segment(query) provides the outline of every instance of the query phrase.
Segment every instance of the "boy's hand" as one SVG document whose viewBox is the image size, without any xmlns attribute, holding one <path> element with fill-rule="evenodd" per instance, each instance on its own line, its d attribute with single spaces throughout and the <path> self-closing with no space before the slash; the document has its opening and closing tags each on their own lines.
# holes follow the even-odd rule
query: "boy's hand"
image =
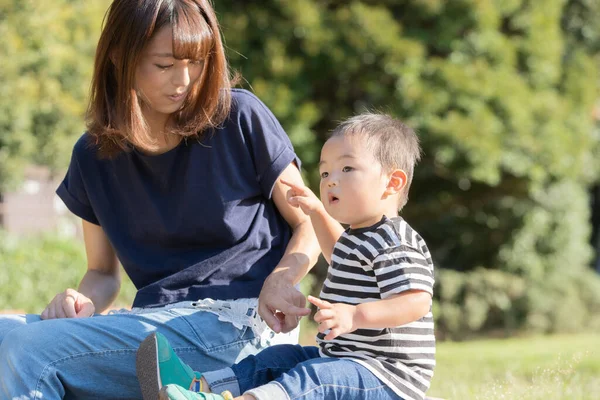
<svg viewBox="0 0 600 400">
<path fill-rule="evenodd" d="M 311 215 L 313 212 L 318 211 L 323 208 L 323 205 L 316 195 L 307 187 L 294 184 L 281 179 L 280 182 L 289 187 L 286 197 L 289 204 L 295 207 L 300 207 L 303 212 L 307 215 Z"/>
<path fill-rule="evenodd" d="M 331 340 L 340 335 L 351 332 L 357 329 L 354 322 L 356 311 L 356 307 L 354 306 L 340 303 L 333 304 L 312 296 L 308 296 L 308 301 L 319 308 L 319 310 L 315 315 L 314 320 L 319 323 L 318 330 L 320 333 L 324 333 L 329 329 L 329 333 L 325 336 L 325 340 Z"/>
</svg>

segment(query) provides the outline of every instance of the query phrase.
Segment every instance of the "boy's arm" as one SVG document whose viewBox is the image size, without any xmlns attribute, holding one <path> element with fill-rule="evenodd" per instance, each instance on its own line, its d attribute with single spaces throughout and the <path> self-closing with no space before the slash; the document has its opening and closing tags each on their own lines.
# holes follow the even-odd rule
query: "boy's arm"
<svg viewBox="0 0 600 400">
<path fill-rule="evenodd" d="M 334 246 L 344 231 L 344 229 L 341 224 L 331 217 L 325 210 L 321 203 L 320 209 L 316 210 L 309 215 L 319 243 L 322 253 L 328 264 L 330 264 Z"/>
<path fill-rule="evenodd" d="M 357 306 L 354 319 L 356 324 L 356 329 L 363 328 L 370 328 L 374 329 L 399 326 L 407 324 L 418 320 L 429 313 L 432 299 L 430 293 L 419 290 L 409 290 L 385 299 L 368 303 L 364 303 Z"/>
<path fill-rule="evenodd" d="M 357 305 L 356 315 L 357 323 L 364 328 L 379 328 L 399 326 L 418 320 L 428 314 L 431 308 L 434 281 L 433 266 L 418 247 L 402 244 L 383 250 L 373 259 L 372 268 L 376 278 L 382 300 L 374 302 Z"/>
<path fill-rule="evenodd" d="M 319 332 L 324 333 L 329 330 L 324 339 L 330 340 L 342 334 L 348 333 L 358 329 L 380 329 L 401 326 L 416 321 L 430 313 L 434 280 L 432 263 L 415 247 L 401 245 L 386 250 L 374 258 L 372 267 L 378 283 L 381 299 L 357 305 L 352 305 L 341 303 L 332 303 L 310 296 L 307 300 L 319 308 L 314 318 L 319 324 Z"/>
<path fill-rule="evenodd" d="M 381 329 L 404 325 L 418 320 L 429 313 L 431 304 L 431 294 L 425 291 L 417 290 L 409 290 L 385 299 L 357 305 L 356 306 L 342 303 L 331 303 L 308 295 L 308 301 L 320 309 L 313 319 L 319 324 L 318 331 L 323 333 L 329 330 L 324 340 L 331 340 L 340 335 L 360 329 Z"/>
<path fill-rule="evenodd" d="M 342 225 L 330 216 L 326 211 L 322 203 L 308 187 L 295 184 L 281 179 L 282 183 L 290 187 L 287 194 L 287 199 L 290 204 L 295 207 L 299 207 L 303 212 L 311 218 L 311 222 L 316 235 L 323 255 L 327 262 L 330 263 L 333 250 L 335 244 L 344 231 Z"/>
</svg>

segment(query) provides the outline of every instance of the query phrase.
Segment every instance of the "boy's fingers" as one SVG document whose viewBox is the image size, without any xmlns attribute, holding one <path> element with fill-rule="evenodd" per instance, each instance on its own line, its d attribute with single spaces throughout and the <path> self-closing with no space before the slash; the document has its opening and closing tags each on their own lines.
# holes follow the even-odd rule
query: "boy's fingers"
<svg viewBox="0 0 600 400">
<path fill-rule="evenodd" d="M 299 205 L 297 199 L 297 197 L 292 196 L 288 196 L 287 200 L 288 204 L 289 204 L 294 207 L 298 207 Z"/>
<path fill-rule="evenodd" d="M 339 330 L 335 329 L 332 329 L 325 337 L 324 339 L 327 340 L 332 340 L 336 338 L 336 337 L 340 335 L 340 334 Z"/>
<path fill-rule="evenodd" d="M 297 185 L 293 183 L 287 181 L 283 179 L 280 179 L 280 182 L 285 185 L 288 186 L 293 189 L 299 189 L 301 188 Z"/>
<path fill-rule="evenodd" d="M 320 299 L 313 296 L 309 295 L 307 299 L 312 304 L 321 309 L 325 309 L 332 308 L 332 304 L 328 302 Z"/>
<path fill-rule="evenodd" d="M 306 187 L 303 185 L 290 182 L 280 178 L 280 182 L 285 185 L 289 187 L 290 187 L 290 191 L 296 194 L 305 195 L 307 192 Z"/>
<path fill-rule="evenodd" d="M 320 323 L 334 318 L 335 314 L 331 309 L 321 309 L 315 314 L 314 318 L 315 322 L 319 322 Z"/>
<path fill-rule="evenodd" d="M 306 197 L 296 196 L 292 198 L 294 198 L 296 203 L 299 205 L 303 205 L 308 207 L 310 206 L 310 202 Z"/>
<path fill-rule="evenodd" d="M 288 203 L 293 206 L 296 207 L 304 206 L 305 207 L 310 207 L 310 204 L 305 197 L 297 196 L 293 196 L 288 199 Z"/>
</svg>

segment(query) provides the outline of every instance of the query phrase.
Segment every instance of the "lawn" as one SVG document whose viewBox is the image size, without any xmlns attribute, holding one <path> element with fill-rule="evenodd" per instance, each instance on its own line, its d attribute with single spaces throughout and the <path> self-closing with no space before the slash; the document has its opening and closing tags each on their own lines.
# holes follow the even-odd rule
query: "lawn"
<svg viewBox="0 0 600 400">
<path fill-rule="evenodd" d="M 600 400 L 600 334 L 577 334 L 575 335 L 559 335 L 459 342 L 439 342 L 437 346 L 437 365 L 428 396 L 442 398 L 447 400 Z M 301 343 L 307 345 L 314 345 L 314 327 L 303 321 Z"/>
<path fill-rule="evenodd" d="M 566 336 L 551 336 L 472 341 L 459 343 L 445 342 L 438 343 L 437 364 L 429 395 L 450 400 L 486 399 L 567 400 L 600 400 L 600 334 L 579 334 Z M 0 309 L 18 310 L 22 312 L 40 312 L 54 295 L 68 287 L 76 287 L 85 270 L 85 261 L 83 247 L 80 242 L 49 237 L 23 240 L 12 239 L 0 233 L 0 264 L 3 268 L 0 277 Z M 136 288 L 125 277 L 121 294 L 115 307 L 130 305 Z M 314 345 L 314 324 L 307 318 L 302 318 L 301 344 Z"/>
<path fill-rule="evenodd" d="M 600 400 L 600 334 L 579 334 L 492 340 L 486 340 L 456 343 L 444 342 L 438 344 L 437 365 L 431 388 L 427 395 L 449 399 L 481 399 L 574 400 Z"/>
</svg>

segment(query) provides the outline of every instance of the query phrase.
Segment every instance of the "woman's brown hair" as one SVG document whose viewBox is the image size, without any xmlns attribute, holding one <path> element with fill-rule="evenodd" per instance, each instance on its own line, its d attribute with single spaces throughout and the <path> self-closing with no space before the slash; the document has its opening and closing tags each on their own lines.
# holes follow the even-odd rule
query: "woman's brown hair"
<svg viewBox="0 0 600 400">
<path fill-rule="evenodd" d="M 200 77 L 188 95 L 182 108 L 173 114 L 169 133 L 174 133 L 184 136 L 198 136 L 207 129 L 219 125 L 228 115 L 231 102 L 231 81 L 217 20 L 209 0 L 114 0 L 105 17 L 104 26 L 96 51 L 94 70 L 89 103 L 86 118 L 88 131 L 95 140 L 101 156 L 109 157 L 129 148 L 129 144 L 145 147 L 154 143 L 154 139 L 148 130 L 134 86 L 136 70 L 142 51 L 156 32 L 166 26 L 172 26 L 173 42 L 173 56 L 178 59 L 204 60 L 203 69 Z"/>
</svg>

